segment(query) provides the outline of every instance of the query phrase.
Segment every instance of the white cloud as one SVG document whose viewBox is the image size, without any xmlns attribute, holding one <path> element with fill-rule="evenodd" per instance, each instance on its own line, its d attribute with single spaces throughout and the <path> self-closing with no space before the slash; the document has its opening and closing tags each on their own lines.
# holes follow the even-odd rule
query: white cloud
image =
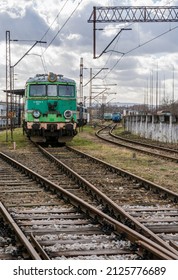
<svg viewBox="0 0 178 280">
<path fill-rule="evenodd" d="M 83 0 L 79 6 L 80 0 L 62 0 L 58 1 L 54 0 L 1 0 L 0 6 L 0 90 L 5 89 L 5 52 L 6 48 L 5 41 L 5 32 L 10 29 L 12 39 L 25 40 L 34 40 L 29 42 L 22 41 L 16 42 L 11 42 L 11 46 L 12 64 L 18 61 L 29 49 L 36 40 L 44 40 L 48 43 L 41 47 L 37 44 L 30 52 L 28 56 L 25 56 L 19 64 L 15 67 L 15 71 L 18 75 L 14 85 L 18 88 L 24 86 L 26 80 L 30 76 L 34 75 L 38 72 L 44 72 L 44 65 L 47 71 L 52 71 L 63 74 L 76 80 L 79 85 L 80 62 L 80 58 L 83 57 L 84 63 L 84 67 L 88 69 L 84 70 L 84 83 L 86 83 L 89 79 L 89 68 L 93 68 L 93 73 L 97 73 L 101 67 L 106 67 L 110 69 L 101 72 L 99 78 L 105 78 L 105 84 L 111 83 L 119 85 L 110 89 L 117 92 L 116 99 L 121 102 L 143 102 L 143 95 L 147 81 L 150 77 L 150 72 L 159 64 L 159 69 L 160 85 L 165 77 L 167 85 L 167 91 L 170 92 L 170 88 L 172 76 L 172 69 L 174 66 L 175 80 L 175 96 L 178 100 L 177 86 L 178 64 L 177 48 L 178 42 L 178 28 L 171 31 L 172 28 L 178 27 L 178 23 L 139 23 L 128 25 L 115 23 L 97 25 L 105 30 L 97 32 L 97 56 L 102 52 L 116 35 L 120 28 L 124 26 L 132 28 L 132 30 L 126 31 L 122 31 L 118 37 L 101 57 L 97 59 L 93 59 L 93 25 L 87 22 L 92 12 L 94 6 L 117 6 L 119 0 L 103 0 L 102 5 L 100 0 Z M 178 4 L 178 1 L 164 0 L 157 1 L 151 0 L 142 1 L 140 0 L 121 0 L 119 5 L 149 6 L 150 5 L 170 5 L 174 6 Z M 84 89 L 85 95 L 88 95 L 89 90 L 87 86 Z M 123 57 L 119 52 L 126 53 Z M 103 83 L 102 79 L 95 81 Z M 77 8 L 74 14 L 70 14 Z"/>
</svg>

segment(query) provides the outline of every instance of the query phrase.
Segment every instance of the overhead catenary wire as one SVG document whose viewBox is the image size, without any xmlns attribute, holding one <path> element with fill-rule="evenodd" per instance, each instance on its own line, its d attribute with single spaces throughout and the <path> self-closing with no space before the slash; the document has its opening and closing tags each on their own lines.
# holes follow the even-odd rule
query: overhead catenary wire
<svg viewBox="0 0 178 280">
<path fill-rule="evenodd" d="M 79 6 L 83 1 L 84 0 L 82 0 L 78 2 L 78 4 L 67 19 L 62 26 L 58 31 L 56 34 L 52 39 L 46 48 L 46 49 L 41 51 L 41 60 L 44 71 L 47 72 L 47 67 L 44 54 L 51 45 L 56 38 L 67 23 L 71 18 L 78 8 Z M 41 40 L 45 37 L 50 30 L 53 25 L 59 17 L 59 16 L 65 7 L 69 0 L 66 0 L 64 4 L 58 13 L 53 21 L 48 28 L 44 34 L 41 38 Z"/>
<path fill-rule="evenodd" d="M 41 40 L 45 37 L 50 30 L 53 25 L 55 22 L 59 17 L 59 16 L 65 7 L 67 3 L 69 0 L 66 0 L 66 1 L 58 13 L 55 18 L 46 31 L 42 37 Z"/>
<path fill-rule="evenodd" d="M 78 8 L 83 1 L 84 0 L 80 0 L 82 1 L 79 1 L 77 5 L 66 20 L 61 27 L 57 32 L 56 34 L 52 39 L 45 50 L 44 50 L 43 54 L 44 54 L 54 41 L 61 31 L 65 26 L 71 18 Z"/>
<path fill-rule="evenodd" d="M 110 52 L 111 52 L 106 62 L 104 67 L 106 67 L 108 62 L 109 61 L 111 57 L 114 52 L 121 54 L 121 56 L 112 67 L 108 72 L 103 78 L 103 80 L 107 77 L 118 64 L 124 56 L 141 47 L 162 36 L 169 32 L 170 32 L 178 27 L 173 27 L 175 28 L 170 28 L 168 31 L 164 32 L 153 38 L 141 44 L 140 44 L 134 48 L 124 53 L 124 52 L 115 51 L 115 49 L 117 45 L 119 38 L 117 38 L 117 40 L 112 51 L 111 49 Z M 169 6 L 173 1 L 174 3 L 174 0 L 168 0 L 163 7 Z M 130 23 L 129 26 L 127 22 L 125 26 L 129 27 L 135 24 L 136 23 Z"/>
<path fill-rule="evenodd" d="M 134 51 L 138 49 L 139 48 L 143 47 L 144 45 L 148 44 L 153 41 L 163 36 L 168 33 L 173 31 L 174 30 L 178 28 L 178 26 L 174 26 L 176 27 L 171 28 L 168 30 L 158 35 L 153 38 L 152 38 L 149 40 L 140 44 L 134 48 L 133 48 L 126 52 L 121 54 L 120 58 L 116 61 L 116 62 L 110 69 L 106 74 L 103 79 L 105 79 L 112 71 L 118 64 L 121 60 L 124 57 Z"/>
<path fill-rule="evenodd" d="M 65 7 L 67 3 L 69 0 L 66 0 L 64 4 L 58 13 L 53 21 L 48 28 L 44 34 L 41 38 L 42 41 L 44 38 L 51 29 L 51 28 L 56 21 L 59 17 L 59 16 Z M 46 73 L 48 72 L 47 67 L 47 62 L 46 64 L 44 53 L 42 49 L 41 52 L 42 54 L 40 55 L 43 68 L 45 73 Z"/>
</svg>

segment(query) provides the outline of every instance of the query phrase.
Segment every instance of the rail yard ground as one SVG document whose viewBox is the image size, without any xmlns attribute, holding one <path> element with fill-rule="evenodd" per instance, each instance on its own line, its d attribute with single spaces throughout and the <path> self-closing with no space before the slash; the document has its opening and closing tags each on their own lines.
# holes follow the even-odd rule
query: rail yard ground
<svg viewBox="0 0 178 280">
<path fill-rule="evenodd" d="M 100 128 L 98 127 L 95 128 L 87 125 L 80 130 L 78 134 L 72 141 L 68 143 L 68 145 L 105 161 L 114 165 L 137 175 L 162 186 L 166 188 L 170 186 L 176 192 L 178 192 L 178 164 L 165 160 L 150 156 L 148 156 L 138 152 L 134 152 L 131 150 L 121 147 L 117 147 L 111 144 L 106 143 L 95 136 L 95 132 Z M 13 142 L 11 141 L 6 142 L 6 132 L 0 132 L 0 150 L 8 149 L 12 150 L 15 148 L 19 153 L 26 148 L 28 151 L 28 140 L 24 134 L 23 136 L 22 129 L 18 128 L 13 131 Z M 8 132 L 8 139 L 10 139 L 10 132 Z"/>
</svg>

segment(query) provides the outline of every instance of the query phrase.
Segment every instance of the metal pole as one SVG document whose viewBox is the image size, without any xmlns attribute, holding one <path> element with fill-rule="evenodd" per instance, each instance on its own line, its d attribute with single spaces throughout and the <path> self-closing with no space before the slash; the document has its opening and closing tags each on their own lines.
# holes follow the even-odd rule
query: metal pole
<svg viewBox="0 0 178 280">
<path fill-rule="evenodd" d="M 96 7 L 93 7 L 93 57 L 95 60 L 96 56 Z"/>
<path fill-rule="evenodd" d="M 13 96 L 14 90 L 14 67 L 11 67 L 10 65 L 10 93 L 11 91 L 10 96 L 10 117 L 9 115 L 10 119 L 10 126 L 11 138 L 11 142 L 13 142 L 13 126 L 14 110 L 14 105 L 13 107 L 14 100 Z"/>
<path fill-rule="evenodd" d="M 90 123 L 92 119 L 92 68 L 90 68 L 90 80 L 89 95 L 89 107 L 90 119 Z"/>
<path fill-rule="evenodd" d="M 173 78 L 172 85 L 172 103 L 174 103 L 174 64 L 172 70 L 173 74 L 172 72 L 173 75 L 172 80 Z"/>
<path fill-rule="evenodd" d="M 35 41 L 35 42 L 25 54 L 12 66 L 11 63 L 10 40 L 11 42 L 10 35 L 10 31 L 6 31 L 6 143 L 8 140 L 8 120 L 10 117 L 10 123 L 11 137 L 11 141 L 13 141 L 13 120 L 14 116 L 13 107 L 14 99 L 13 101 L 14 87 L 14 68 L 30 51 L 37 43 L 47 43 L 44 41 Z M 9 111 L 9 97 L 10 99 L 10 110 L 12 111 Z M 17 40 L 12 40 L 15 41 L 19 41 Z"/>
<path fill-rule="evenodd" d="M 80 58 L 80 100 L 78 101 L 83 102 L 83 58 Z"/>
<path fill-rule="evenodd" d="M 11 72 L 10 68 L 11 62 L 10 45 L 10 31 L 6 31 L 6 142 L 8 142 L 8 126 L 9 110 L 9 97 L 10 93 L 9 92 L 11 85 L 11 77 L 10 70 Z"/>
</svg>

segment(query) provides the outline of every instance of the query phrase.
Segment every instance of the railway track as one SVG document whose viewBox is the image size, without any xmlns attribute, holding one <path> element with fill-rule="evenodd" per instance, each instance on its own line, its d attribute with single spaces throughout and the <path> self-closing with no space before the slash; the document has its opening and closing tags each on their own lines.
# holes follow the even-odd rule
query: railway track
<svg viewBox="0 0 178 280">
<path fill-rule="evenodd" d="M 162 252 L 158 254 L 164 255 L 164 259 L 167 251 L 171 252 L 171 257 L 177 258 L 177 251 L 174 247 L 169 245 L 151 231 L 145 228 L 142 224 L 126 213 L 123 207 L 116 207 L 116 200 L 115 202 L 110 198 L 106 197 L 106 195 L 102 195 L 101 191 L 97 191 L 100 184 L 97 183 L 97 189 L 93 185 L 90 180 L 90 184 L 88 181 L 89 178 L 96 179 L 99 173 L 103 178 L 103 174 L 109 176 L 108 168 L 113 170 L 113 167 L 102 168 L 100 172 L 95 173 L 96 167 L 99 172 L 99 167 L 104 164 L 100 162 L 95 166 L 92 158 L 92 163 L 85 164 L 89 161 L 89 158 L 86 159 L 82 153 L 82 157 L 75 151 L 69 152 L 66 148 L 62 149 L 50 149 L 50 153 L 53 153 L 52 157 L 45 149 L 39 148 L 49 157 L 55 162 L 55 164 L 50 162 L 43 157 L 42 154 L 35 149 L 29 153 L 25 152 L 24 154 L 17 154 L 14 152 L 10 154 L 24 165 L 30 166 L 30 169 L 34 169 L 36 173 L 41 174 L 37 176 L 45 176 L 49 185 L 49 180 L 53 180 L 52 187 L 53 191 L 59 190 L 59 183 L 60 185 L 60 192 L 63 192 L 62 196 L 66 201 L 70 201 L 68 192 L 71 195 L 75 194 L 80 195 L 79 201 L 85 196 L 86 203 L 90 203 L 90 210 L 83 210 L 83 204 L 79 206 L 76 202 L 72 203 L 79 208 L 81 213 L 81 209 L 82 207 L 82 212 L 87 213 L 87 217 L 91 215 L 96 221 L 96 214 L 89 215 L 94 206 L 93 204 L 97 205 L 97 211 L 101 211 L 106 213 L 107 217 L 103 218 L 101 223 L 103 227 L 103 220 L 108 221 L 104 224 L 104 228 L 112 227 L 115 222 L 117 226 L 113 226 L 117 228 L 118 228 L 118 234 L 119 238 L 124 235 L 127 236 L 129 242 L 134 243 L 145 248 L 144 250 L 148 251 L 148 247 L 151 248 L 152 254 L 155 249 L 153 244 L 158 244 L 159 250 L 157 249 L 157 254 L 160 249 Z M 38 235 L 36 231 L 34 236 L 39 236 L 34 238 L 45 242 L 49 244 L 49 237 L 44 237 L 48 235 L 44 233 L 46 229 L 43 229 L 43 234 L 38 231 Z M 81 175 L 77 173 L 72 171 L 74 168 L 74 161 L 80 164 L 75 167 L 79 170 L 85 173 L 86 178 L 85 180 L 84 174 L 82 175 L 83 179 L 81 181 Z M 65 161 L 59 169 L 59 161 L 58 163 L 58 167 L 56 167 L 56 157 L 61 157 Z M 21 209 L 19 214 L 16 208 L 15 214 L 19 218 L 18 214 L 22 215 L 22 220 L 27 214 L 26 209 L 24 214 Z M 27 222 L 23 221 L 22 226 L 26 228 L 26 226 L 31 228 L 32 224 L 28 224 L 28 220 L 26 216 Z M 116 171 L 113 172 L 111 174 L 112 179 L 107 177 L 108 184 L 110 184 L 110 180 L 115 180 L 114 175 Z M 40 214 L 41 209 L 36 209 L 32 209 L 30 214 L 34 214 L 36 210 Z M 128 231 L 128 226 L 131 227 L 131 232 L 124 233 L 124 226 Z M 169 200 L 176 197 L 173 193 L 169 193 Z M 133 237 L 133 231 L 135 235 L 135 229 L 138 235 L 134 240 Z M 70 166 L 68 169 L 66 166 L 66 161 L 70 162 Z M 143 230 L 146 237 L 141 236 L 139 232 L 143 232 Z M 70 182 L 67 181 L 66 174 L 70 177 Z M 91 169 L 91 165 L 93 168 L 91 174 L 87 171 Z M 56 239 L 52 244 L 54 245 L 49 248 L 55 248 L 54 243 L 56 243 Z M 29 207 L 28 202 L 27 205 L 21 205 L 21 207 Z M 84 247 L 83 249 L 80 256 L 85 252 Z M 14 207 L 13 203 L 12 205 L 8 205 L 8 207 Z M 38 221 L 39 224 L 34 227 L 38 227 L 41 221 Z M 107 193 L 108 195 L 108 188 L 106 185 Z M 172 202 L 172 206 L 175 206 L 174 202 Z M 48 209 L 44 211 L 50 212 L 50 210 Z M 148 240 L 152 243 L 148 245 Z M 44 246 L 44 242 L 39 247 Z M 6 155 L 2 154 L 0 155 L 3 157 Z M 40 201 L 36 204 L 40 205 Z M 50 231 L 54 231 L 53 227 Z M 91 196 L 91 199 L 88 194 L 88 192 Z M 131 257 L 135 254 L 131 254 L 130 253 Z M 137 187 L 138 189 L 138 183 L 136 183 Z M 33 208 L 35 203 L 33 201 Z M 88 258 L 90 253 L 88 251 Z M 34 222 L 31 222 L 33 225 L 34 226 Z M 44 185 L 44 182 L 40 184 Z M 59 209 L 54 211 L 60 211 Z M 47 219 L 50 219 L 49 215 Z M 41 223 L 43 225 L 43 219 Z M 43 238 L 40 238 L 42 234 Z M 47 241 L 43 240 L 47 238 Z M 63 245 L 57 245 L 60 247 Z M 72 254 L 70 251 L 70 257 Z M 59 259 L 62 256 L 58 256 Z M 117 255 L 116 258 L 120 258 Z M 50 187 L 48 185 L 47 189 Z M 115 176 L 118 177 L 118 174 Z M 116 193 L 118 195 L 117 190 Z M 114 235 L 114 239 L 116 238 Z M 60 243 L 58 239 L 58 243 Z M 112 250 L 109 251 L 112 252 Z"/>
<path fill-rule="evenodd" d="M 9 213 L 5 206 L 0 202 L 0 260 L 28 260 L 30 259 L 41 260 L 41 258 L 36 251 L 33 246 L 29 241 L 15 221 Z"/>
<path fill-rule="evenodd" d="M 96 132 L 96 136 L 99 138 L 115 145 L 121 146 L 132 150 L 136 152 L 138 152 L 158 157 L 163 159 L 172 161 L 178 163 L 178 150 L 176 149 L 167 148 L 164 146 L 149 144 L 144 142 L 133 140 L 115 135 L 113 131 L 114 131 L 115 125 L 109 125 L 103 128 L 102 128 Z"/>
<path fill-rule="evenodd" d="M 1 161 L 1 167 L 5 171 L 7 167 L 6 180 L 4 177 L 4 187 L 1 188 L 1 199 L 15 221 L 23 232 L 38 251 L 42 259 L 63 259 L 71 257 L 76 258 L 84 256 L 84 258 L 103 258 L 101 257 L 107 258 L 112 257 L 129 259 L 130 258 L 138 258 L 138 256 L 131 248 L 131 241 L 120 240 L 117 238 L 117 234 L 106 226 L 107 222 L 98 223 L 72 205 L 59 198 L 58 195 L 43 190 L 39 182 L 41 178 L 37 178 L 37 182 L 35 182 L 35 175 L 28 170 L 22 170 L 27 174 L 33 177 L 34 180 L 30 179 L 22 174 L 11 168 L 5 163 Z M 71 200 L 66 195 L 66 200 Z M 45 179 L 41 184 L 45 185 Z M 48 181 L 46 183 L 49 189 Z M 11 162 L 9 158 L 7 162 Z"/>
<path fill-rule="evenodd" d="M 104 194 L 110 198 L 110 200 L 108 200 L 103 197 L 105 207 L 103 210 L 112 216 L 119 217 L 126 224 L 131 226 L 139 231 L 145 231 L 145 234 L 150 237 L 150 233 L 146 232 L 144 227 L 142 227 L 130 216 L 134 217 L 134 212 L 133 208 L 137 209 L 137 214 L 139 209 L 142 209 L 138 212 L 143 214 L 142 219 L 139 221 L 154 233 L 166 240 L 168 240 L 168 234 L 170 234 L 170 244 L 171 242 L 171 233 L 175 234 L 174 239 L 178 241 L 178 218 L 177 220 L 178 209 L 177 204 L 178 194 L 174 192 L 129 173 L 98 160 L 68 147 L 72 155 L 57 151 L 52 154 L 63 162 L 62 163 L 68 166 L 73 170 L 78 173 L 86 180 L 88 181 Z M 98 196 L 98 201 L 101 201 L 101 194 L 97 194 L 94 189 L 92 193 L 91 187 L 87 189 L 88 193 L 91 193 L 94 199 Z M 149 215 L 151 222 L 149 226 L 148 216 L 144 215 L 144 209 Z M 77 157 L 73 154 L 77 151 Z M 113 201 L 115 204 L 115 208 L 112 204 Z M 166 220 L 164 216 L 168 217 Z M 169 214 L 171 218 L 169 220 Z M 153 235 L 152 238 L 155 240 Z"/>
<path fill-rule="evenodd" d="M 97 208 L 85 202 L 64 189 L 38 174 L 34 172 L 1 153 L 1 159 L 0 166 L 4 171 L 7 169 L 7 174 L 6 182 L 2 188 L 1 200 L 21 230 L 28 238 L 42 259 L 79 259 L 132 259 L 145 258 L 174 259 L 178 258 L 176 254 L 158 245 L 119 222 L 103 213 Z M 14 166 L 23 173 L 19 173 Z M 49 192 L 49 188 L 53 190 L 53 193 Z M 15 176 L 16 180 L 10 177 Z M 11 169 L 8 164 L 12 165 Z"/>
</svg>

